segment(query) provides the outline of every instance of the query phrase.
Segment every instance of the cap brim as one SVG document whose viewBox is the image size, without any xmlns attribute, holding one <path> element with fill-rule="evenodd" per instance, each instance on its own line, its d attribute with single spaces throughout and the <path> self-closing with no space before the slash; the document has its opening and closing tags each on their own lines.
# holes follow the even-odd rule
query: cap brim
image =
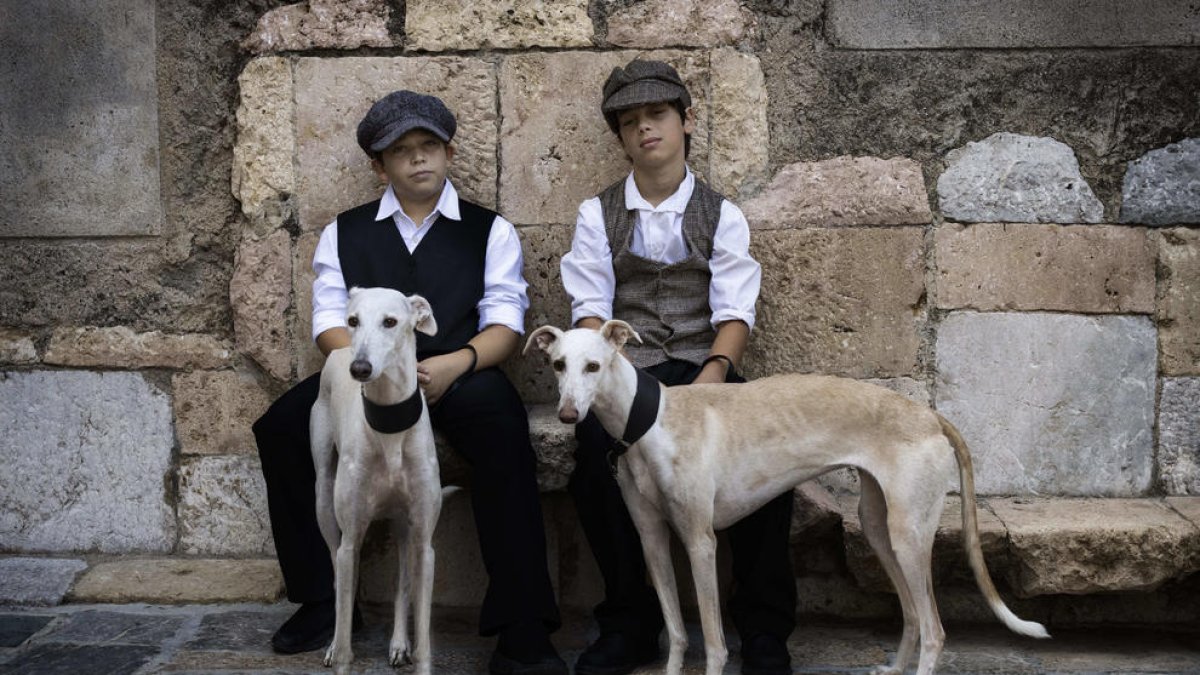
<svg viewBox="0 0 1200 675">
<path fill-rule="evenodd" d="M 687 93 L 685 88 L 662 80 L 652 81 L 643 80 L 630 83 L 616 92 L 602 103 L 602 112 L 606 113 L 627 109 L 646 104 L 682 99 L 686 100 Z"/>
<path fill-rule="evenodd" d="M 442 128 L 428 119 L 418 118 L 410 118 L 396 122 L 385 128 L 383 133 L 370 145 L 371 152 L 381 152 L 397 141 L 405 134 L 415 129 L 425 129 L 445 142 L 450 142 L 450 135 Z"/>
</svg>

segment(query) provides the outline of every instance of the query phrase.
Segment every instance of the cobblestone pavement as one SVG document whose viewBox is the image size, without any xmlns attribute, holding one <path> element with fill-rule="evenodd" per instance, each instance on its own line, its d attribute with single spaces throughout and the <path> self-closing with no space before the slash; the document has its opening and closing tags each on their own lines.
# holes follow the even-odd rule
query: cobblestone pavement
<svg viewBox="0 0 1200 675">
<path fill-rule="evenodd" d="M 136 605 L 69 605 L 46 608 L 0 608 L 0 672 L 29 674 L 270 673 L 275 674 L 330 673 L 320 663 L 321 651 L 292 656 L 273 655 L 267 643 L 271 634 L 293 608 L 287 603 L 272 604 L 162 606 Z M 1051 641 L 1037 641 L 1012 635 L 998 625 L 950 626 L 939 673 L 1200 673 L 1200 634 L 1179 629 L 1147 628 L 1059 629 Z M 890 656 L 898 638 L 898 626 L 803 624 L 790 639 L 796 673 L 864 673 Z M 467 674 L 484 673 L 493 640 L 476 636 L 473 610 L 439 610 L 435 617 L 435 673 Z M 354 639 L 355 673 L 403 673 L 410 669 L 392 670 L 385 661 L 388 637 L 386 613 L 367 611 L 367 624 Z M 595 634 L 586 615 L 571 615 L 553 640 L 570 662 Z M 704 672 L 699 626 L 693 622 L 685 670 L 689 675 Z M 736 638 L 730 635 L 731 658 L 725 672 L 739 673 Z M 639 674 L 658 673 L 658 668 L 645 668 Z"/>
</svg>

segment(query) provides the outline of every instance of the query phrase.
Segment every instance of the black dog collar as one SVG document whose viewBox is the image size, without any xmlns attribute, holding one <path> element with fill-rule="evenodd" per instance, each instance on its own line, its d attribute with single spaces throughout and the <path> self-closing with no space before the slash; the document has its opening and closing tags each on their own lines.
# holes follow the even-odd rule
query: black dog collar
<svg viewBox="0 0 1200 675">
<path fill-rule="evenodd" d="M 382 405 L 374 403 L 363 394 L 362 396 L 365 417 L 368 424 L 373 430 L 382 433 L 399 433 L 412 427 L 420 419 L 424 406 L 419 385 L 409 398 L 396 404 Z"/>
<path fill-rule="evenodd" d="M 656 421 L 661 395 L 661 385 L 656 379 L 639 369 L 637 373 L 637 390 L 632 404 L 624 433 L 621 439 L 613 439 L 608 457 L 612 474 L 616 477 L 619 458 L 651 428 Z"/>
</svg>

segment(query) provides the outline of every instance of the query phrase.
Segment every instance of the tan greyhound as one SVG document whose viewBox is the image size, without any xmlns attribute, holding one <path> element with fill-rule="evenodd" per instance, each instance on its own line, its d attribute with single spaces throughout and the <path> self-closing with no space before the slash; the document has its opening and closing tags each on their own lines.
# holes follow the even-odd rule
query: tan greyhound
<svg viewBox="0 0 1200 675">
<path fill-rule="evenodd" d="M 932 593 L 931 552 L 945 497 L 957 473 L 962 499 L 963 535 L 974 577 L 994 613 L 1011 631 L 1034 637 L 1049 637 L 1043 625 L 1019 619 L 1001 600 L 985 566 L 979 541 L 971 458 L 958 430 L 936 412 L 884 388 L 849 379 L 814 375 L 780 375 L 742 384 L 705 384 L 660 389 L 652 426 L 617 460 L 617 482 L 639 533 L 651 578 L 661 603 L 669 635 L 668 674 L 679 675 L 686 641 L 669 549 L 668 523 L 685 545 L 696 585 L 709 675 L 720 675 L 727 657 L 718 604 L 714 530 L 726 528 L 798 484 L 838 467 L 857 467 L 861 482 L 860 515 L 864 532 L 897 591 L 905 620 L 901 641 L 893 663 L 876 668 L 874 673 L 901 674 L 921 641 L 917 674 L 932 675 L 943 647 L 944 635 Z M 628 339 L 641 340 L 628 324 L 613 319 L 597 330 L 542 327 L 530 333 L 525 352 L 534 344 L 549 355 L 559 386 L 558 416 L 565 423 L 575 423 L 592 410 L 611 437 L 624 437 L 638 391 L 639 373 L 620 352 Z"/>
</svg>

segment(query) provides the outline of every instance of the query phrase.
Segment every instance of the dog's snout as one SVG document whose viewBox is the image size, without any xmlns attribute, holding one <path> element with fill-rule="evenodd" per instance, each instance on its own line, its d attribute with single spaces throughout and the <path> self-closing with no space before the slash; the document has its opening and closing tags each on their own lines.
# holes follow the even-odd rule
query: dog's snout
<svg viewBox="0 0 1200 675">
<path fill-rule="evenodd" d="M 573 405 L 568 404 L 560 408 L 558 416 L 561 422 L 569 424 L 574 424 L 578 422 L 579 418 L 578 412 Z"/>
<path fill-rule="evenodd" d="M 350 373 L 353 378 L 360 381 L 365 381 L 371 376 L 372 368 L 370 362 L 364 359 L 355 359 L 350 366 Z"/>
</svg>

